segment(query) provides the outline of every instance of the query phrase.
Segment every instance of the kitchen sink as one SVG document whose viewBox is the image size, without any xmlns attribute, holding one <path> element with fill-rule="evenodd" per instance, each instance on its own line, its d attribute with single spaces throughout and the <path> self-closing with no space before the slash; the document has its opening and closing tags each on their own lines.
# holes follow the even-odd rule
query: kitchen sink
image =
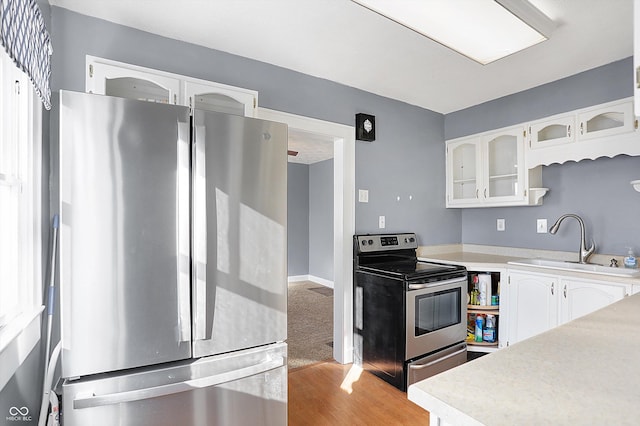
<svg viewBox="0 0 640 426">
<path fill-rule="evenodd" d="M 507 262 L 512 265 L 517 265 L 543 268 L 559 270 L 571 271 L 605 275 L 632 278 L 640 277 L 640 270 L 634 269 L 629 269 L 605 266 L 596 264 L 583 264 L 565 261 L 543 259 L 537 258 Z"/>
</svg>

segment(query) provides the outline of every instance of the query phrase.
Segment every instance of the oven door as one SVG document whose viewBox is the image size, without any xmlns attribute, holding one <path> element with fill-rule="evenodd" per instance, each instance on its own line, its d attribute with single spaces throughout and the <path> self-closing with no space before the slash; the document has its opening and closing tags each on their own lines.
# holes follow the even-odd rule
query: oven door
<svg viewBox="0 0 640 426">
<path fill-rule="evenodd" d="M 446 280 L 421 283 L 417 281 L 408 283 L 406 294 L 406 361 L 466 340 L 466 294 L 467 278 L 464 276 Z"/>
</svg>

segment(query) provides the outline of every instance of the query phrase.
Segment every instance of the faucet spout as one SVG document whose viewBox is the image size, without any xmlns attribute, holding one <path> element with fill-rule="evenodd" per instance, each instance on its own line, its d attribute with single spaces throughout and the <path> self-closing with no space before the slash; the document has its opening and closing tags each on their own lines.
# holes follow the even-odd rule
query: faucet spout
<svg viewBox="0 0 640 426">
<path fill-rule="evenodd" d="M 558 218 L 548 231 L 552 234 L 556 234 L 562 222 L 565 218 L 570 217 L 575 219 L 579 222 L 581 234 L 579 257 L 579 263 L 584 264 L 588 263 L 588 259 L 595 251 L 595 243 L 592 239 L 592 246 L 588 249 L 586 248 L 585 233 L 585 226 L 583 221 L 578 215 L 572 214 L 565 214 Z"/>
</svg>

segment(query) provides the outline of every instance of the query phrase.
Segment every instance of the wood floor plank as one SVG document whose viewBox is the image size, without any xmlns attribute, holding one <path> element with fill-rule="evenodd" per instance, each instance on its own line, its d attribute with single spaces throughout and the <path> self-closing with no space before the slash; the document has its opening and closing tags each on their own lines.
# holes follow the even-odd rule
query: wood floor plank
<svg viewBox="0 0 640 426">
<path fill-rule="evenodd" d="M 429 425 L 429 413 L 408 400 L 406 394 L 366 371 L 362 371 L 358 378 L 351 385 L 351 393 L 348 392 L 351 373 L 358 371 L 357 366 L 352 372 L 352 364 L 342 365 L 334 361 L 321 363 L 292 370 L 288 373 L 289 398 L 288 405 L 289 425 L 412 425 Z"/>
</svg>

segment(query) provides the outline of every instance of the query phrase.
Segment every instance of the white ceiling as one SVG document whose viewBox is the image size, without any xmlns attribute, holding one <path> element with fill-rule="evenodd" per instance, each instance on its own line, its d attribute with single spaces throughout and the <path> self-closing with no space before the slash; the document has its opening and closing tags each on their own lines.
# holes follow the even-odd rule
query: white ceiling
<svg viewBox="0 0 640 426">
<path fill-rule="evenodd" d="M 549 40 L 518 53 L 484 66 L 448 49 L 349 0 L 180 0 L 49 0 L 50 4 L 150 32 L 269 63 L 412 104 L 445 114 L 530 88 L 631 56 L 633 52 L 632 0 L 529 0 L 555 21 L 558 25 Z M 450 0 L 460 2 L 460 14 L 464 13 L 464 3 L 474 0 Z"/>
<path fill-rule="evenodd" d="M 296 129 L 289 128 L 289 132 L 288 149 L 299 153 L 295 156 L 288 155 L 288 161 L 293 163 L 306 164 L 312 164 L 333 158 L 334 154 L 334 145 L 333 138 L 325 135 L 311 133 Z"/>
</svg>

